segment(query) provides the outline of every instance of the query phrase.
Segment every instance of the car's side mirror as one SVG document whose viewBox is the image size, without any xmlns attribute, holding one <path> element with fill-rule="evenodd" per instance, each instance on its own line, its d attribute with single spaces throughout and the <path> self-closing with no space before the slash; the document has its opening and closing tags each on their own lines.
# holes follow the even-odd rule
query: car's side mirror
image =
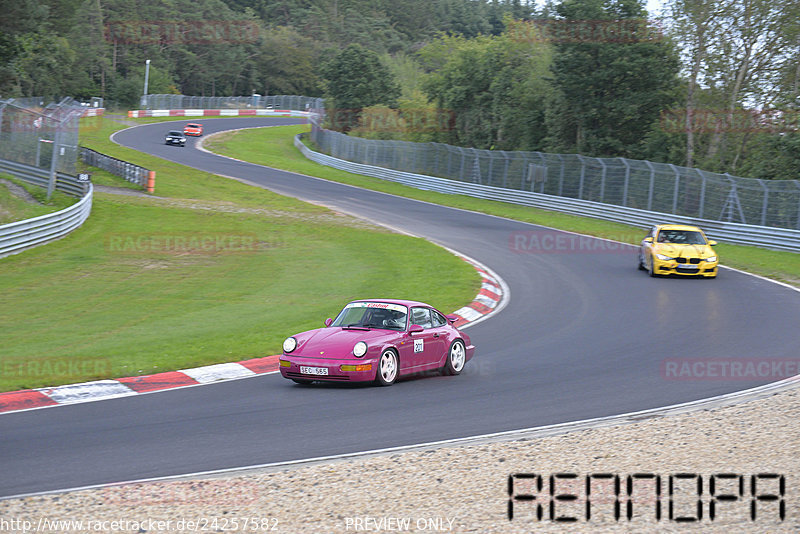
<svg viewBox="0 0 800 534">
<path fill-rule="evenodd" d="M 325 319 L 324 323 L 326 327 L 330 326 L 332 324 L 333 320 L 332 318 L 329 318 Z"/>
<path fill-rule="evenodd" d="M 416 325 L 411 325 L 409 328 L 409 333 L 412 334 L 422 332 L 424 331 L 423 327 L 415 324 Z"/>
<path fill-rule="evenodd" d="M 450 314 L 445 316 L 446 318 L 451 324 L 455 322 L 459 319 L 459 316 L 452 314 Z"/>
<path fill-rule="evenodd" d="M 647 237 L 645 237 L 643 241 L 648 243 L 652 243 L 653 241 L 653 237 L 649 236 Z"/>
<path fill-rule="evenodd" d="M 714 240 L 708 240 L 708 244 L 711 246 L 716 246 L 717 244 L 718 243 Z"/>
</svg>

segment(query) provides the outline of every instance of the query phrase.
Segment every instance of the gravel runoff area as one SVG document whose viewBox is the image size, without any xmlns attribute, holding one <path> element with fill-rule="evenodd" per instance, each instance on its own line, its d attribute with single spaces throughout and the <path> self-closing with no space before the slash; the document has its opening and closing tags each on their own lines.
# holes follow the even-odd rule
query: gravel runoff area
<svg viewBox="0 0 800 534">
<path fill-rule="evenodd" d="M 497 533 L 560 532 L 770 532 L 800 533 L 800 383 L 795 379 L 793 387 L 760 399 L 722 407 L 551 436 L 401 452 L 314 464 L 282 470 L 268 469 L 165 482 L 151 482 L 0 501 L 0 531 L 79 532 L 233 532 L 335 533 L 352 532 L 462 532 Z M 556 478 L 555 496 L 573 493 L 576 500 L 555 499 L 549 495 L 550 475 L 577 475 L 577 479 Z M 729 475 L 715 478 L 715 518 L 711 520 L 711 475 Z M 577 522 L 550 522 L 550 502 L 557 516 L 575 517 Z M 509 476 L 513 474 L 513 519 L 509 520 Z M 612 474 L 612 478 L 591 477 L 591 495 L 586 499 L 586 475 Z M 661 475 L 662 495 L 655 495 L 656 481 L 647 474 Z M 670 521 L 669 475 L 673 475 L 672 517 Z M 525 474 L 542 475 L 542 490 L 537 487 L 538 479 L 519 476 Z M 697 517 L 699 507 L 703 517 L 699 522 L 677 521 Z M 614 487 L 614 475 L 620 476 L 619 497 Z M 620 507 L 620 521 L 613 519 L 616 502 Z M 698 475 L 702 476 L 702 495 L 697 496 Z M 634 482 L 630 499 L 627 495 L 628 479 Z M 627 519 L 628 502 L 632 503 L 632 519 Z M 656 520 L 656 509 L 660 502 L 661 520 Z M 537 505 L 541 503 L 542 519 L 537 516 Z M 586 521 L 587 501 L 592 516 Z M 755 501 L 756 520 L 750 516 Z M 786 519 L 779 518 L 783 504 Z M 57 523 L 73 520 L 84 524 Z M 752 482 L 756 481 L 754 502 Z"/>
</svg>

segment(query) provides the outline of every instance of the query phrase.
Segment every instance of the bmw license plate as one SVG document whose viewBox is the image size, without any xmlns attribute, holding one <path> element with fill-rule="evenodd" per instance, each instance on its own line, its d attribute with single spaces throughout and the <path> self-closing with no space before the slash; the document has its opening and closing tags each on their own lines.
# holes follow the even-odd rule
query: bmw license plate
<svg viewBox="0 0 800 534">
<path fill-rule="evenodd" d="M 319 375 L 328 375 L 328 368 L 322 367 L 312 367 L 300 366 L 300 371 L 302 374 Z"/>
<path fill-rule="evenodd" d="M 698 265 L 690 264 L 686 264 L 688 265 L 681 265 L 678 267 L 679 269 L 688 270 L 694 270 L 698 269 Z"/>
</svg>

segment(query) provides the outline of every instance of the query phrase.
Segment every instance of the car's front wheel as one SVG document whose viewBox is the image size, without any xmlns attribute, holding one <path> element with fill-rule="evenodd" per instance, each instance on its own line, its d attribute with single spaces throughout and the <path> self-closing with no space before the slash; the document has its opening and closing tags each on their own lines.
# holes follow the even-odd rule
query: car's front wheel
<svg viewBox="0 0 800 534">
<path fill-rule="evenodd" d="M 444 375 L 458 375 L 464 368 L 466 361 L 466 353 L 464 343 L 460 340 L 456 340 L 451 344 L 444 368 Z"/>
<path fill-rule="evenodd" d="M 310 384 L 314 381 L 312 380 L 305 379 L 291 378 L 292 381 L 298 384 L 303 385 L 308 385 Z"/>
<path fill-rule="evenodd" d="M 378 363 L 378 367 L 376 375 L 376 383 L 381 386 L 390 386 L 396 381 L 398 374 L 399 367 L 397 353 L 391 349 L 386 349 L 381 355 Z"/>
<path fill-rule="evenodd" d="M 650 277 L 657 277 L 657 275 L 655 271 L 655 260 L 652 256 L 651 259 L 650 264 L 647 270 Z"/>
<path fill-rule="evenodd" d="M 641 251 L 640 251 L 638 255 L 638 269 L 641 270 L 646 270 L 646 268 L 644 264 L 644 257 Z"/>
</svg>

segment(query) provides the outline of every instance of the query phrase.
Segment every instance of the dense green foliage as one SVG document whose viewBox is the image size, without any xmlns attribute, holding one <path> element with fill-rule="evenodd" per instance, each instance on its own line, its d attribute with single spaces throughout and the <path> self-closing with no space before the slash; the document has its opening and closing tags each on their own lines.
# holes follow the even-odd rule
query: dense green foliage
<svg viewBox="0 0 800 534">
<path fill-rule="evenodd" d="M 505 12 L 522 18 L 530 11 L 517 0 L 399 0 L 134 0 L 0 0 L 0 96 L 72 96 L 78 99 L 99 96 L 122 107 L 135 106 L 143 88 L 145 59 L 152 59 L 148 92 L 211 96 L 241 95 L 251 93 L 321 95 L 323 87 L 319 66 L 349 44 L 360 44 L 378 53 L 395 53 L 415 50 L 438 32 L 457 32 L 470 37 L 502 30 L 501 18 Z"/>
<path fill-rule="evenodd" d="M 353 110 L 346 118 L 330 125 L 353 135 L 382 139 L 443 142 L 486 149 L 574 152 L 590 156 L 631 157 L 767 179 L 797 179 L 800 175 L 798 119 L 800 112 L 800 6 L 796 0 L 665 0 L 662 18 L 645 10 L 645 0 L 550 0 L 544 4 L 530 0 L 168 0 L 124 2 L 119 0 L 0 0 L 0 96 L 102 96 L 110 106 L 135 107 L 143 88 L 145 59 L 152 59 L 148 92 L 207 96 L 293 94 L 330 97 L 329 108 Z"/>
<path fill-rule="evenodd" d="M 376 53 L 365 49 L 358 44 L 352 44 L 323 65 L 321 71 L 326 81 L 327 92 L 331 104 L 328 108 L 329 119 L 337 130 L 346 131 L 357 125 L 363 108 L 379 104 L 394 105 L 401 91 L 389 71 L 380 61 Z"/>
</svg>

